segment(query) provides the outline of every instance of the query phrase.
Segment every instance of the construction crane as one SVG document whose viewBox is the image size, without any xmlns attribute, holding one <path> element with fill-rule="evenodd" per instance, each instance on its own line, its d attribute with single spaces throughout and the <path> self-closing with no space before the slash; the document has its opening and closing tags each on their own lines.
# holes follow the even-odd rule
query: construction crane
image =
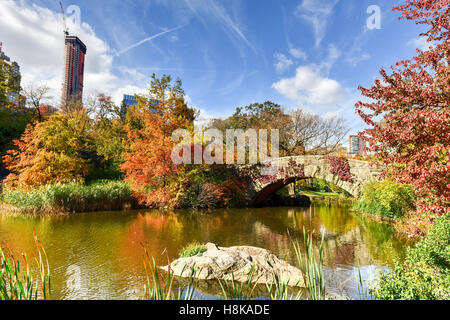
<svg viewBox="0 0 450 320">
<path fill-rule="evenodd" d="M 67 28 L 65 14 L 62 2 L 60 1 L 59 1 L 62 14 L 63 18 L 64 25 L 64 29 L 63 31 L 66 36 L 70 35 L 69 34 L 69 29 Z"/>
</svg>

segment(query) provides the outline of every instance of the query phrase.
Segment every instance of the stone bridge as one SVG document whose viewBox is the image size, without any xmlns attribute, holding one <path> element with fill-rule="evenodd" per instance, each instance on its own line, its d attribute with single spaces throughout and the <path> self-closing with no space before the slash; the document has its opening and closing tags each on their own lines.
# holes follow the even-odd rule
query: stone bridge
<svg viewBox="0 0 450 320">
<path fill-rule="evenodd" d="M 307 155 L 303 156 L 297 156 L 280 158 L 266 162 L 266 166 L 270 164 L 278 164 L 278 169 L 274 175 L 261 175 L 262 165 L 257 166 L 243 165 L 236 168 L 241 179 L 247 183 L 249 193 L 252 197 L 252 201 L 254 205 L 260 204 L 267 200 L 273 193 L 285 186 L 297 180 L 306 179 L 321 179 L 338 186 L 348 192 L 355 197 L 359 196 L 362 190 L 363 185 L 372 180 L 377 180 L 381 172 L 380 168 L 370 166 L 369 162 L 357 160 L 348 159 L 348 164 L 350 169 L 351 179 L 343 180 L 336 174 L 331 173 L 332 166 L 326 157 L 317 155 Z"/>
</svg>

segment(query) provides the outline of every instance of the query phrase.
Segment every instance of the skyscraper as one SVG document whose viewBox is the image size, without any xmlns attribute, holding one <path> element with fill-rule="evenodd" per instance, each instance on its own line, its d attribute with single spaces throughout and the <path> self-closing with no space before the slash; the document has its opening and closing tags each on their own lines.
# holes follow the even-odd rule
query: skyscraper
<svg viewBox="0 0 450 320">
<path fill-rule="evenodd" d="M 121 115 L 122 117 L 126 117 L 128 110 L 130 106 L 137 106 L 138 102 L 136 97 L 137 96 L 124 94 L 123 97 L 121 109 Z"/>
<path fill-rule="evenodd" d="M 121 115 L 125 118 L 128 111 L 131 106 L 136 106 L 138 105 L 138 101 L 136 95 L 134 95 L 124 94 L 123 97 L 121 109 Z M 155 99 L 149 99 L 147 100 L 148 106 L 149 108 L 155 110 L 152 106 L 156 106 L 160 104 L 160 101 Z"/>
<path fill-rule="evenodd" d="M 64 77 L 61 106 L 65 106 L 67 102 L 73 100 L 78 101 L 82 101 L 85 57 L 87 49 L 84 43 L 76 36 L 70 36 L 66 34 L 65 39 L 65 60 Z"/>
<path fill-rule="evenodd" d="M 349 137 L 350 141 L 349 140 L 350 143 L 349 154 L 362 155 L 364 152 L 365 144 L 364 140 L 361 137 L 353 135 Z"/>
</svg>

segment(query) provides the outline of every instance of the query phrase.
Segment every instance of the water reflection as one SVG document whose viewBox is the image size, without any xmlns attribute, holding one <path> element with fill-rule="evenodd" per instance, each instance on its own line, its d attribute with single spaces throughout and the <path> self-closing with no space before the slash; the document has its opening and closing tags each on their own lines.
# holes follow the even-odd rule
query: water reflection
<svg viewBox="0 0 450 320">
<path fill-rule="evenodd" d="M 362 271 L 363 277 L 367 278 L 378 269 L 390 266 L 394 255 L 403 256 L 405 243 L 402 239 L 396 238 L 391 227 L 358 217 L 350 213 L 349 207 L 342 205 L 325 205 L 315 204 L 308 208 L 270 208 L 219 210 L 210 212 L 197 212 L 187 211 L 165 212 L 154 210 L 146 211 L 91 213 L 43 218 L 0 216 L 0 241 L 7 241 L 14 250 L 29 252 L 33 249 L 33 228 L 47 249 L 52 270 L 53 297 L 59 299 L 134 299 L 140 297 L 145 279 L 142 261 L 144 244 L 160 266 L 176 258 L 180 249 L 191 241 L 217 243 L 221 246 L 250 245 L 269 249 L 281 258 L 287 258 L 291 263 L 295 263 L 294 254 L 291 247 L 291 237 L 303 244 L 303 228 L 314 234 L 315 240 L 319 243 L 321 232 L 325 232 L 324 253 L 326 286 L 332 293 L 357 296 L 354 271 L 358 267 Z M 217 287 L 211 284 L 205 284 L 205 294 L 218 295 Z"/>
</svg>

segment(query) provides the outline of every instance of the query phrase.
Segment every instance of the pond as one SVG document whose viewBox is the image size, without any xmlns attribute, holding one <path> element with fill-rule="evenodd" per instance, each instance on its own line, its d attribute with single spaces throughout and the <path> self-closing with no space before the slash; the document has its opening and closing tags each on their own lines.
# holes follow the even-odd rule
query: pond
<svg viewBox="0 0 450 320">
<path fill-rule="evenodd" d="M 143 245 L 147 247 L 158 265 L 166 265 L 168 259 L 172 260 L 178 257 L 178 251 L 193 240 L 202 243 L 212 242 L 222 246 L 247 245 L 269 249 L 279 257 L 295 264 L 295 256 L 290 238 L 303 242 L 303 228 L 313 234 L 316 243 L 320 243 L 320 236 L 324 231 L 324 272 L 326 288 L 329 293 L 340 296 L 359 298 L 355 274 L 360 271 L 363 279 L 372 279 L 378 270 L 390 268 L 394 257 L 403 257 L 406 247 L 405 239 L 397 238 L 391 226 L 362 218 L 352 213 L 348 205 L 314 203 L 309 208 L 289 207 L 230 209 L 207 211 L 162 211 L 156 210 L 90 213 L 44 217 L 16 217 L 0 216 L 0 241 L 5 242 L 15 251 L 31 253 L 34 249 L 33 230 L 37 233 L 47 252 L 52 274 L 52 299 L 138 299 L 142 297 L 143 286 L 146 280 L 143 264 Z M 206 285 L 196 294 L 208 298 L 220 297 L 219 286 Z"/>
</svg>

